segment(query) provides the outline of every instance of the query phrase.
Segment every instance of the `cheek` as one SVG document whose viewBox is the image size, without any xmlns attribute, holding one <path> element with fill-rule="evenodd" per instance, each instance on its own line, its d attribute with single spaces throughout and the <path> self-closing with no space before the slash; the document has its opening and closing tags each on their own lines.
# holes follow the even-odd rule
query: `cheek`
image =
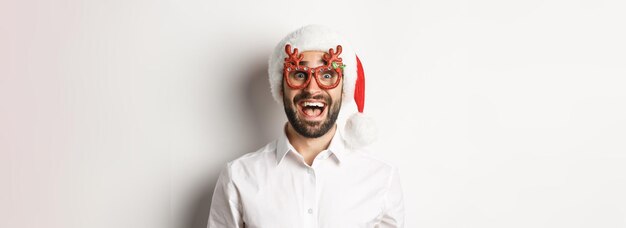
<svg viewBox="0 0 626 228">
<path fill-rule="evenodd" d="M 342 97 L 342 90 L 341 88 L 337 88 L 330 91 L 329 92 L 329 93 L 334 101 L 337 101 L 341 99 Z"/>
<path fill-rule="evenodd" d="M 296 95 L 294 91 L 293 91 L 288 88 L 283 88 L 282 94 L 281 94 L 283 97 L 283 99 L 291 102 L 295 96 Z"/>
</svg>

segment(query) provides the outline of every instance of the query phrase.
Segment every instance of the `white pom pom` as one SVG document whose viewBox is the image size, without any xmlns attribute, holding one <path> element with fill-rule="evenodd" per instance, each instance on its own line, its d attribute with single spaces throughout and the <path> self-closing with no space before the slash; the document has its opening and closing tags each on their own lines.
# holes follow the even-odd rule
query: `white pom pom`
<svg viewBox="0 0 626 228">
<path fill-rule="evenodd" d="M 351 115 L 347 120 L 345 127 L 345 139 L 348 145 L 354 148 L 364 147 L 370 144 L 376 140 L 377 134 L 377 128 L 374 121 L 370 118 L 363 114 L 358 112 Z"/>
</svg>

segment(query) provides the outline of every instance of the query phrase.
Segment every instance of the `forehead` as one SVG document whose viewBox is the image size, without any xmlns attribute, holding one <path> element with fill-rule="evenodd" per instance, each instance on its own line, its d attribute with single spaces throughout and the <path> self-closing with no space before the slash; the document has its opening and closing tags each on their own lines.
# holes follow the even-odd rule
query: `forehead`
<svg viewBox="0 0 626 228">
<path fill-rule="evenodd" d="M 300 62 L 301 65 L 306 65 L 310 67 L 315 66 L 324 65 L 325 63 L 322 57 L 325 53 L 326 52 L 320 51 L 305 51 L 301 53 L 303 57 L 303 58 Z"/>
</svg>

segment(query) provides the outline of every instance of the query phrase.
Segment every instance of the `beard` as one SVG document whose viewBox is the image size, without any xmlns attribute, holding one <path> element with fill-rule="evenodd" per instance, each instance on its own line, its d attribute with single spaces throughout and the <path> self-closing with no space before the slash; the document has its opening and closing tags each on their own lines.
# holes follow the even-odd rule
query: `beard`
<svg viewBox="0 0 626 228">
<path fill-rule="evenodd" d="M 312 96 L 309 92 L 303 91 L 303 92 L 295 96 L 292 101 L 287 100 L 284 95 L 283 98 L 284 109 L 288 120 L 295 130 L 297 132 L 301 135 L 308 138 L 317 138 L 326 134 L 334 125 L 338 117 L 341 106 L 341 98 L 334 102 L 329 96 L 320 95 Z M 314 121 L 310 121 L 302 120 L 297 114 L 297 104 L 304 99 L 309 99 L 324 100 L 327 105 L 327 112 L 326 117 L 322 122 Z"/>
</svg>

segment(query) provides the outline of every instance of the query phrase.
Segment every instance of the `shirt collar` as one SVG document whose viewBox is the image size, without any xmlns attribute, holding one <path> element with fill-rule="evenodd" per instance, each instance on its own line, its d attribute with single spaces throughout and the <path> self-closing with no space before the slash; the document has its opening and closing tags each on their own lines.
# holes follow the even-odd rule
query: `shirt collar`
<svg viewBox="0 0 626 228">
<path fill-rule="evenodd" d="M 340 164 L 345 158 L 346 152 L 346 146 L 342 136 L 342 132 L 340 130 L 339 126 L 337 126 L 336 131 L 327 149 L 330 153 L 334 154 Z M 277 141 L 276 150 L 276 154 L 277 166 L 281 162 L 289 151 L 292 151 L 297 153 L 295 149 L 291 144 L 288 139 L 286 135 L 286 130 L 285 127 Z"/>
<path fill-rule="evenodd" d="M 282 133 L 280 136 L 277 141 L 276 150 L 276 154 L 277 166 L 281 162 L 284 157 L 290 150 L 295 151 L 295 150 L 291 144 L 290 144 L 285 132 L 285 131 L 284 127 Z"/>
</svg>

